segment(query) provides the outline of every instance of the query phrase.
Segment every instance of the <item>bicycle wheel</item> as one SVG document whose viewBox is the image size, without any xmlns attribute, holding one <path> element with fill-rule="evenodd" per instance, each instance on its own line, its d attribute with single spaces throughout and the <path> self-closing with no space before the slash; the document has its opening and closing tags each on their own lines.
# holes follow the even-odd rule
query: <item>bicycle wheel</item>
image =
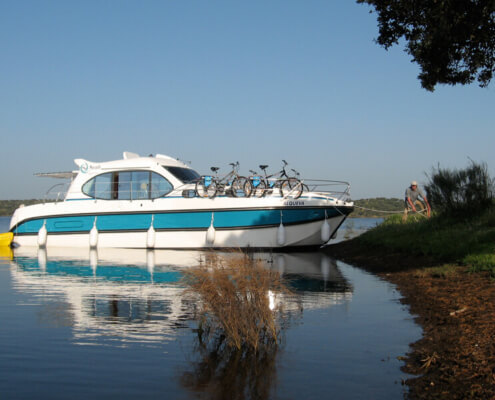
<svg viewBox="0 0 495 400">
<path fill-rule="evenodd" d="M 253 195 L 258 198 L 259 198 L 263 197 L 266 193 L 266 184 L 264 180 L 260 180 L 258 184 L 254 189 L 253 187 L 253 191 L 252 195 Z"/>
<path fill-rule="evenodd" d="M 249 180 L 244 177 L 240 176 L 233 179 L 231 186 L 231 192 L 234 197 L 247 197 L 251 190 L 249 187 L 250 183 L 251 184 Z M 247 193 L 246 191 L 247 188 Z"/>
<path fill-rule="evenodd" d="M 207 189 L 204 184 L 204 177 L 202 177 L 196 182 L 195 189 L 196 193 L 198 197 L 207 197 L 206 190 Z"/>
<path fill-rule="evenodd" d="M 288 197 L 296 199 L 300 197 L 303 191 L 302 182 L 296 178 L 287 178 L 289 179 L 283 181 L 280 186 L 280 192 L 282 197 Z"/>
<path fill-rule="evenodd" d="M 254 189 L 253 183 L 251 182 L 251 178 L 249 178 L 246 182 L 244 186 L 244 192 L 246 196 L 246 197 L 250 197 L 253 195 Z"/>
<path fill-rule="evenodd" d="M 209 186 L 208 186 L 206 191 L 207 193 L 208 198 L 214 198 L 217 194 L 217 185 L 215 181 L 212 181 Z"/>
<path fill-rule="evenodd" d="M 204 176 L 197 182 L 196 183 L 196 187 L 195 187 L 197 195 L 200 197 L 207 197 L 211 198 L 215 197 L 215 196 L 217 192 L 217 187 L 216 183 L 212 178 L 208 176 Z"/>
</svg>

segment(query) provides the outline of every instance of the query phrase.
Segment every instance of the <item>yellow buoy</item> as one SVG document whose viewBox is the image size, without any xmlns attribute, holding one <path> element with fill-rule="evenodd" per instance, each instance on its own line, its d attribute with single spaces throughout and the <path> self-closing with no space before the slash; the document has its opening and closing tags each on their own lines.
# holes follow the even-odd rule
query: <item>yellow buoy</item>
<svg viewBox="0 0 495 400">
<path fill-rule="evenodd" d="M 14 235 L 12 232 L 8 232 L 4 233 L 1 233 L 0 236 L 0 247 L 9 247 L 13 239 Z"/>
</svg>

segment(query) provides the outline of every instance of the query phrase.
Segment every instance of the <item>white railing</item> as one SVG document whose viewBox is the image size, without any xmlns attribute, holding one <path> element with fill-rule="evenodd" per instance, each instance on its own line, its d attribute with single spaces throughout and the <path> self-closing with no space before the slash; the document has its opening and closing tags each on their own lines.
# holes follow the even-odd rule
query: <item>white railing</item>
<svg viewBox="0 0 495 400">
<path fill-rule="evenodd" d="M 302 190 L 301 196 L 319 196 L 342 201 L 350 201 L 350 183 L 343 181 L 324 180 L 312 179 L 301 179 L 299 183 L 290 190 L 283 198 L 292 198 Z M 118 194 L 113 190 L 108 190 L 108 184 L 101 184 L 106 187 L 103 190 L 96 187 L 94 192 L 98 195 L 94 200 L 142 200 L 158 198 L 159 190 L 151 190 L 151 194 L 147 189 L 140 187 L 140 191 L 135 189 L 132 182 L 123 182 L 129 185 L 125 190 L 119 189 Z M 44 198 L 44 202 L 52 201 L 57 202 L 64 200 L 69 189 L 70 183 L 60 183 L 49 188 L 45 194 Z M 173 189 L 163 197 L 172 194 L 176 195 L 182 192 L 183 188 L 194 192 L 194 184 L 185 184 Z M 264 188 L 265 196 L 280 196 L 280 187 Z"/>
<path fill-rule="evenodd" d="M 350 183 L 345 181 L 323 180 L 309 179 L 305 179 L 301 181 L 308 187 L 310 192 L 319 195 L 326 196 L 330 196 L 338 200 L 345 201 L 350 201 Z"/>
</svg>

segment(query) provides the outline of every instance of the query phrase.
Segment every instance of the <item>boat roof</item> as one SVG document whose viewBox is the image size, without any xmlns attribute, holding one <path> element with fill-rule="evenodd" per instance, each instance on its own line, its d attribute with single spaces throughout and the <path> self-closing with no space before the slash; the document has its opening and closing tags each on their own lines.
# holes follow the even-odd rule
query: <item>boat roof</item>
<svg viewBox="0 0 495 400">
<path fill-rule="evenodd" d="M 75 159 L 74 161 L 81 171 L 89 169 L 99 169 L 103 170 L 107 169 L 124 168 L 146 168 L 158 164 L 164 166 L 170 166 L 186 168 L 191 168 L 183 162 L 175 158 L 166 155 L 160 154 L 145 156 L 140 156 L 138 153 L 124 152 L 122 159 L 118 160 L 103 162 L 94 162 L 83 159 Z"/>
<path fill-rule="evenodd" d="M 78 170 L 72 171 L 51 172 L 35 173 L 34 176 L 63 179 L 74 179 L 80 171 L 87 172 L 90 170 L 96 171 L 116 169 L 137 168 L 149 168 L 150 166 L 158 164 L 162 166 L 189 168 L 191 168 L 183 162 L 175 158 L 166 155 L 160 154 L 145 156 L 143 157 L 136 153 L 128 152 L 123 152 L 123 158 L 119 160 L 100 162 L 94 162 L 80 158 L 73 160 L 78 167 Z"/>
</svg>

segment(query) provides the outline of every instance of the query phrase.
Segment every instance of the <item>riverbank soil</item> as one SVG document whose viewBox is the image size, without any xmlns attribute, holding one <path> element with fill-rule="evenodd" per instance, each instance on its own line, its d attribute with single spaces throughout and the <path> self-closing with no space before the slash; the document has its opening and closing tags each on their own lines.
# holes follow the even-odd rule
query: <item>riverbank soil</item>
<svg viewBox="0 0 495 400">
<path fill-rule="evenodd" d="M 468 273 L 465 267 L 453 265 L 441 265 L 432 258 L 400 254 L 391 254 L 384 249 L 364 247 L 354 240 L 327 246 L 326 253 L 335 258 L 370 271 L 395 284 L 403 296 L 402 302 L 410 306 L 410 312 L 416 316 L 416 321 L 423 327 L 423 338 L 411 345 L 411 352 L 403 358 L 405 365 L 402 370 L 416 376 L 404 382 L 410 388 L 406 398 L 415 399 L 495 399 L 495 280 L 483 273 Z"/>
</svg>

